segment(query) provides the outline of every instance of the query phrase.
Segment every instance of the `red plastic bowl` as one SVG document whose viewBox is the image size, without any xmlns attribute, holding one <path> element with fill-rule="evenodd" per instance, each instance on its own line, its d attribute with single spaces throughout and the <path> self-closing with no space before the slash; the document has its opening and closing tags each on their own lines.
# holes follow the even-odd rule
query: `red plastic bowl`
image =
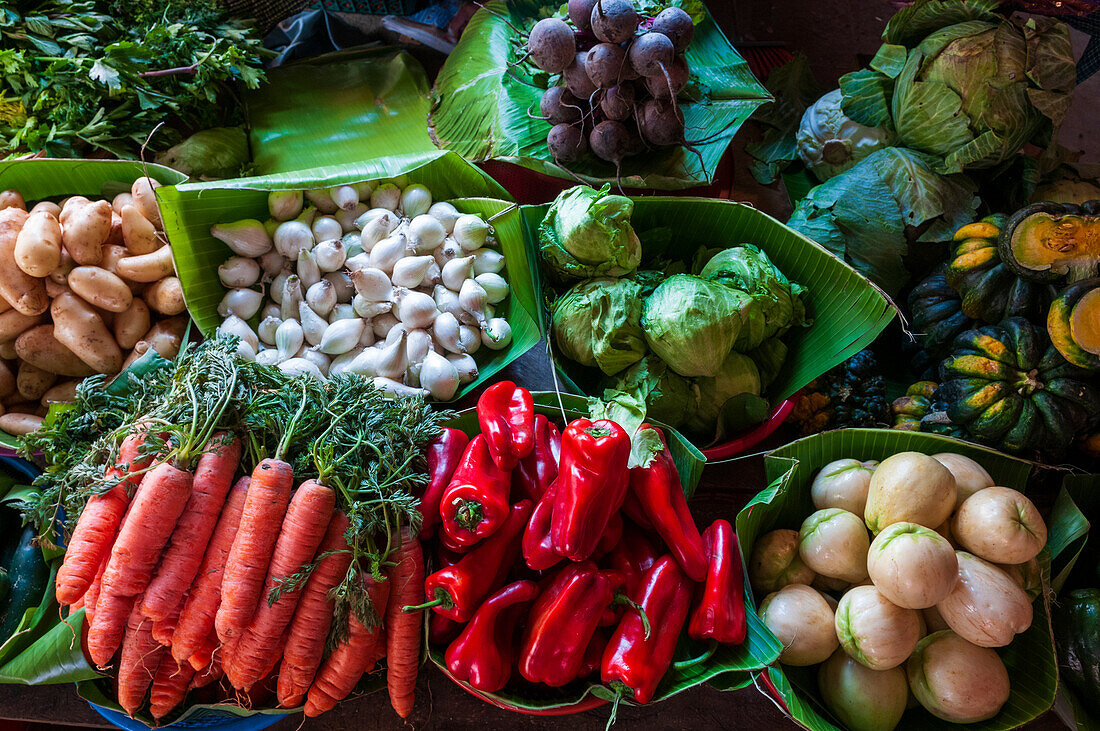
<svg viewBox="0 0 1100 731">
<path fill-rule="evenodd" d="M 575 704 L 543 709 L 531 709 L 518 707 L 483 693 L 454 677 L 447 668 L 437 664 L 438 668 L 451 680 L 462 689 L 481 700 L 494 706 L 505 710 L 532 716 L 560 716 L 577 714 L 592 710 L 608 703 L 608 701 L 589 695 Z"/>
<path fill-rule="evenodd" d="M 773 408 L 766 420 L 757 426 L 743 434 L 729 441 L 718 444 L 710 448 L 701 451 L 708 461 L 723 459 L 735 456 L 752 448 L 773 434 L 787 419 L 794 407 L 798 395 L 797 393 Z"/>
</svg>

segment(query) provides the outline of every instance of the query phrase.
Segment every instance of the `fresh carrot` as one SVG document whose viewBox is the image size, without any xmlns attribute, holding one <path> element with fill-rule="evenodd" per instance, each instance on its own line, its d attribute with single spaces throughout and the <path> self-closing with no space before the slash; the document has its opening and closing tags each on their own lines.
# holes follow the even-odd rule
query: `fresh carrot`
<svg viewBox="0 0 1100 731">
<path fill-rule="evenodd" d="M 170 654 L 164 653 L 153 680 L 150 692 L 150 711 L 154 718 L 161 719 L 182 702 L 189 688 L 195 673 L 189 663 L 178 664 Z"/>
<path fill-rule="evenodd" d="M 291 621 L 301 593 L 298 589 L 280 591 L 277 601 L 271 602 L 272 593 L 279 590 L 282 582 L 301 571 L 313 560 L 331 522 L 335 503 L 334 490 L 314 480 L 307 480 L 299 486 L 290 502 L 272 555 L 265 582 L 251 621 L 241 634 L 235 650 L 223 664 L 226 676 L 235 688 L 247 690 L 264 676 L 279 658 L 276 652 L 287 625 Z"/>
<path fill-rule="evenodd" d="M 378 623 L 366 628 L 352 612 L 348 617 L 348 641 L 337 646 L 321 666 L 316 678 L 309 690 L 304 710 L 307 717 L 314 717 L 329 710 L 350 693 L 364 673 L 371 669 L 378 658 L 378 648 L 384 641 L 382 628 Z M 376 582 L 368 576 L 365 580 L 367 595 L 374 611 L 383 612 L 391 595 L 391 581 Z"/>
<path fill-rule="evenodd" d="M 219 432 L 207 443 L 194 471 L 193 488 L 183 514 L 176 526 L 156 573 L 145 592 L 142 611 L 146 616 L 158 622 L 165 620 L 178 606 L 184 593 L 194 580 L 232 483 L 241 455 L 241 442 L 224 432 Z"/>
<path fill-rule="evenodd" d="M 192 474 L 165 461 L 145 474 L 113 547 L 103 576 L 93 624 L 88 637 L 89 648 L 96 663 L 105 664 L 117 649 L 130 607 L 121 600 L 139 595 L 145 588 L 163 549 L 187 501 L 192 485 Z M 108 606 L 112 611 L 103 611 Z"/>
<path fill-rule="evenodd" d="M 141 706 L 162 658 L 168 654 L 166 649 L 152 637 L 151 624 L 141 613 L 139 603 L 135 602 L 128 618 L 119 662 L 118 679 L 118 701 L 131 717 Z"/>
<path fill-rule="evenodd" d="M 212 632 L 211 636 L 204 642 L 200 649 L 191 655 L 187 662 L 197 671 L 201 670 L 208 666 L 211 662 L 215 653 L 219 647 L 219 643 L 215 634 Z"/>
<path fill-rule="evenodd" d="M 213 633 L 216 612 L 220 601 L 223 570 L 239 525 L 251 479 L 246 476 L 239 479 L 230 493 L 208 546 L 197 576 L 182 609 L 172 640 L 172 653 L 177 662 L 184 662 L 197 652 Z"/>
<path fill-rule="evenodd" d="M 182 606 L 182 601 L 164 620 L 160 621 L 151 620 L 153 624 L 152 632 L 155 639 L 162 645 L 169 647 L 171 646 L 175 628 L 177 624 Z M 143 614 L 146 614 L 143 609 Z"/>
<path fill-rule="evenodd" d="M 196 672 L 193 676 L 189 686 L 190 690 L 204 687 L 220 679 L 224 675 L 220 663 L 216 653 L 207 665 L 203 669 Z"/>
<path fill-rule="evenodd" d="M 387 672 L 387 686 L 392 706 L 401 718 L 407 718 L 412 712 L 416 680 L 420 658 L 420 644 L 423 618 L 415 613 L 404 613 L 403 607 L 416 604 L 423 594 L 424 574 L 424 562 L 419 541 L 411 530 L 403 528 L 400 535 L 401 542 L 395 551 L 395 564 L 389 572 L 389 579 L 392 585 L 385 615 Z"/>
<path fill-rule="evenodd" d="M 103 571 L 106 567 L 108 555 L 106 553 L 101 562 L 94 579 L 81 599 L 83 599 L 86 612 L 86 620 L 87 626 L 91 624 L 94 618 L 94 614 L 99 595 Z"/>
<path fill-rule="evenodd" d="M 288 504 L 293 483 L 293 470 L 287 462 L 275 459 L 265 459 L 258 464 L 253 472 L 238 530 L 226 561 L 222 583 L 221 602 L 217 610 L 215 625 L 219 639 L 224 643 L 238 636 L 249 623 L 260 599 L 269 563 Z"/>
<path fill-rule="evenodd" d="M 143 430 L 127 435 L 120 446 L 117 462 L 106 470 L 106 478 L 119 480 L 118 484 L 106 493 L 92 496 L 88 501 L 69 540 L 63 562 L 56 575 L 55 591 L 58 602 L 63 605 L 70 605 L 86 592 L 95 578 L 103 561 L 109 554 L 130 499 L 130 493 L 141 479 L 138 471 L 148 466 L 149 458 L 139 456 L 138 451 L 144 442 L 145 436 Z"/>
<path fill-rule="evenodd" d="M 348 518 L 339 511 L 333 519 L 319 549 L 322 558 L 308 580 L 300 598 L 291 623 L 286 633 L 287 639 L 279 674 L 277 687 L 279 704 L 286 709 L 301 705 L 321 663 L 332 619 L 334 601 L 328 593 L 344 579 L 351 561 L 345 534 L 348 527 Z"/>
</svg>

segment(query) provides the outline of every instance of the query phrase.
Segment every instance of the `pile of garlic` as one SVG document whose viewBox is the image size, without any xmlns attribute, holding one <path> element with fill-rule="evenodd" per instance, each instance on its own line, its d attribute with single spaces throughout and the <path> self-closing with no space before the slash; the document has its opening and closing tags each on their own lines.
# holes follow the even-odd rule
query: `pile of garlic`
<svg viewBox="0 0 1100 731">
<path fill-rule="evenodd" d="M 241 354 L 293 374 L 307 373 L 321 380 L 344 372 L 370 377 L 378 387 L 399 394 L 421 394 L 444 402 L 453 398 L 460 385 L 476 379 L 479 369 L 472 355 L 482 347 L 500 351 L 511 343 L 511 329 L 505 318 L 495 316 L 495 306 L 508 297 L 510 287 L 502 275 L 505 256 L 492 248 L 496 243 L 491 226 L 476 215 L 462 214 L 448 202 L 433 202 L 431 192 L 420 183 L 403 187 L 383 181 L 304 191 L 274 191 L 267 196 L 271 218 L 264 223 L 252 218 L 213 226 L 210 233 L 235 253 L 219 267 L 219 279 L 228 290 L 217 310 L 224 319 L 217 331 L 239 336 Z M 255 330 L 248 322 L 258 318 Z"/>
</svg>

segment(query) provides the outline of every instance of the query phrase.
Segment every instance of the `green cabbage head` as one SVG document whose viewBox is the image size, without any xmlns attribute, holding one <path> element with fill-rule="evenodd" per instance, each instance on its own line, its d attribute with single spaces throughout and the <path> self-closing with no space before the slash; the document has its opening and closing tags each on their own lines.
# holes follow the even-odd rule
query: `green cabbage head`
<svg viewBox="0 0 1100 731">
<path fill-rule="evenodd" d="M 540 250 L 547 266 L 556 277 L 565 281 L 600 276 L 622 276 L 633 272 L 641 262 L 641 243 L 630 223 L 634 203 L 627 197 L 609 194 L 610 184 L 598 190 L 587 186 L 576 186 L 559 194 L 544 218 L 539 229 Z"/>
<path fill-rule="evenodd" d="M 631 280 L 603 277 L 586 280 L 574 286 L 552 305 L 551 329 L 558 352 L 581 365 L 599 367 L 605 374 L 612 375 L 642 359 L 647 351 L 645 336 L 640 322 L 643 304 L 641 285 Z"/>
<path fill-rule="evenodd" d="M 685 424 L 687 430 L 710 440 L 714 437 L 718 428 L 723 408 L 731 398 L 745 394 L 755 397 L 760 396 L 762 388 L 760 373 L 754 361 L 746 355 L 731 351 L 722 363 L 714 377 L 700 378 L 695 381 L 698 392 L 698 405 Z"/>
<path fill-rule="evenodd" d="M 673 427 L 678 427 L 694 413 L 698 403 L 698 396 L 691 382 L 673 371 L 657 356 L 649 354 L 617 376 L 611 386 L 613 391 L 631 394 L 646 405 L 646 418 L 662 422 Z"/>
</svg>

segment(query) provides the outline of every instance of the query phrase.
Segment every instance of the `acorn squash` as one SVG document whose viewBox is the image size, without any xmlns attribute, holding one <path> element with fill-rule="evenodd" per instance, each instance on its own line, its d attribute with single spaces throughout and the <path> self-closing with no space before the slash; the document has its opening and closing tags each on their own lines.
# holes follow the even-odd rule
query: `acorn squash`
<svg viewBox="0 0 1100 731">
<path fill-rule="evenodd" d="M 961 310 L 967 317 L 994 325 L 1007 317 L 1020 316 L 1033 319 L 1046 311 L 1050 298 L 1049 288 L 1043 284 L 1021 277 L 1001 259 L 998 249 L 999 234 L 1005 222 L 1005 215 L 994 215 L 960 228 L 954 236 L 957 246 L 945 270 L 946 281 L 961 296 Z"/>
<path fill-rule="evenodd" d="M 894 400 L 891 405 L 891 411 L 894 416 L 894 424 L 892 428 L 898 430 L 921 431 L 921 419 L 930 412 L 931 400 L 938 386 L 934 381 L 918 381 L 908 387 L 904 395 Z"/>
<path fill-rule="evenodd" d="M 1039 282 L 1053 282 L 1064 277 L 1073 282 L 1096 275 L 1100 259 L 1100 201 L 1089 201 L 1081 205 L 1044 202 L 1023 207 L 1007 220 L 998 239 L 998 249 L 1001 259 L 1020 277 Z"/>
<path fill-rule="evenodd" d="M 1052 454 L 1061 454 L 1088 424 L 1100 404 L 1100 392 L 1088 379 L 1089 373 L 1068 363 L 1050 342 L 1045 330 L 1017 317 L 1007 319 L 997 326 L 988 325 L 965 331 L 956 338 L 950 354 L 940 365 L 941 385 L 936 398 L 945 403 L 947 416 L 952 424 L 962 427 L 970 438 L 1010 452 L 1041 451 Z"/>
<path fill-rule="evenodd" d="M 908 300 L 912 320 L 911 324 L 921 346 L 928 354 L 937 359 L 946 353 L 957 335 L 974 325 L 973 321 L 964 314 L 961 309 L 962 302 L 960 296 L 947 282 L 944 268 L 940 267 L 914 288 L 910 294 Z"/>
<path fill-rule="evenodd" d="M 1080 281 L 1065 288 L 1050 305 L 1047 320 L 1047 327 L 1052 343 L 1069 363 L 1090 370 L 1100 369 L 1100 277 Z"/>
</svg>

